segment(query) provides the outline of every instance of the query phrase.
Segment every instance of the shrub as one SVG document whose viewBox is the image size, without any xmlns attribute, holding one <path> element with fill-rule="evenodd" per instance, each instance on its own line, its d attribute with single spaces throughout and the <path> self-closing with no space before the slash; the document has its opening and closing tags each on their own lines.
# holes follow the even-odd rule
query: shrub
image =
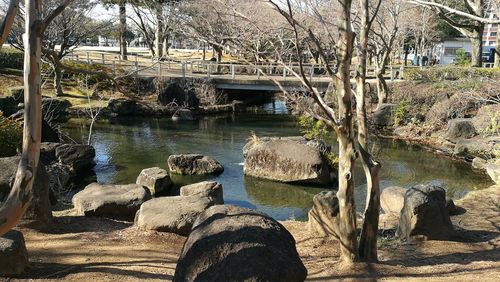
<svg viewBox="0 0 500 282">
<path fill-rule="evenodd" d="M 305 116 L 303 115 L 299 117 L 299 124 L 301 128 L 301 133 L 305 135 L 303 136 L 307 139 L 317 139 L 315 140 L 324 139 L 328 134 L 328 129 L 324 122 L 315 119 L 309 116 Z"/>
<path fill-rule="evenodd" d="M 496 68 L 474 68 L 468 67 L 446 66 L 420 69 L 422 68 L 408 68 L 404 70 L 403 76 L 406 80 L 430 82 L 435 82 L 447 80 L 457 80 L 465 78 L 492 78 L 496 76 L 500 76 L 500 69 Z"/>
<path fill-rule="evenodd" d="M 21 146 L 22 142 L 22 126 L 17 122 L 11 119 L 4 117 L 2 112 L 0 112 L 0 157 L 7 157 L 16 155 L 17 151 Z"/>
<path fill-rule="evenodd" d="M 408 117 L 409 111 L 409 103 L 406 101 L 402 101 L 402 102 L 398 104 L 394 111 L 394 124 L 397 125 L 403 125 Z"/>
<path fill-rule="evenodd" d="M 89 86 L 104 82 L 109 83 L 102 75 L 98 74 L 88 74 L 76 72 L 65 70 L 64 73 L 65 77 L 77 81 L 80 85 L 85 86 L 86 83 Z M 111 74 L 111 69 L 103 65 L 94 63 L 95 64 L 91 64 L 79 63 L 71 61 L 64 61 L 64 64 L 69 67 L 76 69 L 80 69 L 85 71 L 89 71 L 96 72 L 103 71 Z M 108 84 L 104 86 L 109 86 Z"/>
<path fill-rule="evenodd" d="M 455 65 L 462 66 L 466 66 L 470 65 L 471 61 L 470 57 L 467 54 L 465 50 L 466 49 L 461 48 L 456 51 Z"/>
<path fill-rule="evenodd" d="M 15 69 L 22 70 L 24 66 L 24 55 L 23 53 L 18 51 L 19 50 L 12 50 L 6 49 L 0 51 L 0 67 L 5 68 L 10 68 Z"/>
</svg>

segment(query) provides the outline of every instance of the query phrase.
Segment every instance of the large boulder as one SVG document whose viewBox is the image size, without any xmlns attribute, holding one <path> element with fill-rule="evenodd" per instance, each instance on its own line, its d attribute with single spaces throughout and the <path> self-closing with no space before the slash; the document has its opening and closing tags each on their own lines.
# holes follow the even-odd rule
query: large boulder
<svg viewBox="0 0 500 282">
<path fill-rule="evenodd" d="M 152 195 L 169 190 L 173 184 L 167 171 L 158 167 L 143 169 L 137 178 L 136 183 L 145 187 L 149 189 Z"/>
<path fill-rule="evenodd" d="M 173 114 L 172 119 L 172 120 L 177 121 L 196 121 L 197 119 L 194 115 L 191 110 L 187 109 L 179 109 Z"/>
<path fill-rule="evenodd" d="M 108 103 L 108 107 L 110 111 L 116 115 L 121 116 L 125 116 L 132 115 L 136 112 L 137 108 L 137 102 L 134 100 L 126 98 L 120 98 L 116 99 L 111 99 Z"/>
<path fill-rule="evenodd" d="M 198 108 L 200 101 L 196 94 L 196 90 L 194 85 L 188 85 L 187 81 L 178 80 L 172 79 L 168 83 L 162 92 L 158 96 L 158 101 L 160 104 L 165 106 L 173 104 L 182 105 L 186 105 L 189 107 Z"/>
<path fill-rule="evenodd" d="M 404 205 L 404 197 L 407 189 L 397 186 L 387 187 L 387 188 L 383 189 L 380 198 L 380 203 L 382 208 L 386 214 L 390 214 L 399 215 Z"/>
<path fill-rule="evenodd" d="M 332 179 L 333 171 L 329 165 L 327 160 L 323 155 L 321 150 L 313 146 L 309 146 L 305 140 L 288 138 L 278 139 L 274 138 L 268 139 L 260 138 L 262 139 L 252 140 L 244 147 L 244 174 L 250 176 L 288 183 L 315 184 L 326 184 L 330 183 Z"/>
<path fill-rule="evenodd" d="M 224 170 L 223 166 L 216 160 L 210 157 L 199 154 L 183 154 L 179 155 L 170 155 L 167 161 L 170 171 L 175 174 L 186 175 L 197 175 L 218 174 L 223 172 Z"/>
<path fill-rule="evenodd" d="M 466 118 L 462 118 L 460 119 L 455 119 L 451 120 L 448 122 L 448 126 L 446 134 L 446 139 L 450 140 L 451 141 L 455 141 L 460 138 L 470 138 L 476 135 L 476 131 L 472 121 L 472 119 Z"/>
<path fill-rule="evenodd" d="M 460 138 L 455 141 L 456 144 L 453 151 L 453 154 L 458 157 L 461 157 L 472 160 L 476 157 L 480 157 L 484 159 L 500 158 L 500 136 L 494 136 L 485 138 L 478 136 L 468 139 Z"/>
<path fill-rule="evenodd" d="M 440 187 L 429 185 L 419 185 L 409 188 L 405 194 L 403 209 L 401 211 L 396 235 L 402 238 L 408 239 L 414 236 L 420 235 L 424 236 L 428 239 L 443 240 L 449 239 L 453 234 L 453 227 L 446 205 L 445 190 Z"/>
<path fill-rule="evenodd" d="M 72 201 L 75 208 L 80 215 L 104 217 L 127 220 L 132 220 L 142 204 L 152 198 L 149 190 L 140 185 L 135 184 L 123 185 L 117 185 L 93 183 L 84 188 L 85 189 L 74 195 Z"/>
<path fill-rule="evenodd" d="M 42 163 L 39 163 L 32 190 L 33 196 L 32 201 L 23 217 L 20 225 L 36 229 L 43 230 L 50 224 L 52 217 L 52 211 L 49 197 L 50 193 L 48 176 L 45 167 Z M 15 177 L 20 159 L 19 157 L 11 157 L 7 158 L 0 158 L 0 204 L 6 198 L 10 191 Z"/>
<path fill-rule="evenodd" d="M 212 199 L 217 204 L 224 204 L 223 195 L 223 188 L 221 184 L 217 182 L 210 181 L 206 181 L 198 183 L 182 186 L 180 189 L 180 196 L 191 196 L 195 195 L 203 197 L 208 197 Z"/>
<path fill-rule="evenodd" d="M 498 134 L 499 132 L 498 126 L 494 125 L 497 121 L 498 117 L 498 113 L 500 113 L 500 104 L 490 104 L 481 107 L 476 114 L 472 119 L 473 124 L 475 128 L 478 132 L 483 132 L 493 134 Z M 495 115 L 497 118 L 495 119 Z"/>
<path fill-rule="evenodd" d="M 140 229 L 174 233 L 181 235 L 188 235 L 190 232 L 195 221 L 199 214 L 209 207 L 215 204 L 215 200 L 210 198 L 196 195 L 192 196 L 179 196 L 155 198 L 144 203 L 140 208 L 135 217 L 135 223 Z"/>
<path fill-rule="evenodd" d="M 191 233 L 185 243 L 178 261 L 173 281 L 285 281 L 289 282 L 304 281 L 307 275 L 307 270 L 300 259 L 296 249 L 294 238 L 280 223 L 268 216 L 249 209 L 227 205 L 218 205 L 208 209 L 199 216 L 194 225 Z"/>
<path fill-rule="evenodd" d="M 394 124 L 393 113 L 396 106 L 395 104 L 381 104 L 376 110 L 373 115 L 373 124 L 380 127 L 391 126 Z"/>
<path fill-rule="evenodd" d="M 95 165 L 94 160 L 95 154 L 95 150 L 92 146 L 88 145 L 78 144 L 59 144 L 55 149 L 55 156 L 62 164 L 70 166 L 74 171 L 80 171 L 86 169 L 91 168 Z"/>
<path fill-rule="evenodd" d="M 313 208 L 309 211 L 308 216 L 309 220 L 308 221 L 309 231 L 314 234 L 321 236 L 329 236 L 338 237 L 339 233 L 338 230 L 338 220 L 339 208 L 338 199 L 336 195 L 336 191 L 326 191 L 318 193 L 314 196 L 313 201 Z"/>
<path fill-rule="evenodd" d="M 28 265 L 28 253 L 25 244 L 24 238 L 21 232 L 15 230 L 11 230 L 4 235 L 0 237 L 0 277 L 11 276 L 17 276 L 23 274 L 24 270 Z"/>
<path fill-rule="evenodd" d="M 491 178 L 497 185 L 500 185 L 500 163 L 496 162 L 498 163 L 493 163 L 487 164 L 485 168 L 486 168 L 487 173 Z"/>
</svg>

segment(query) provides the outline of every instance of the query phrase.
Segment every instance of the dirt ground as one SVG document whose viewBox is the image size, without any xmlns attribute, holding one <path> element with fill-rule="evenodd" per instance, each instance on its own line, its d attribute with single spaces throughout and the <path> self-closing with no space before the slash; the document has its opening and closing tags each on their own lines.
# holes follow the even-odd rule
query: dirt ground
<svg viewBox="0 0 500 282">
<path fill-rule="evenodd" d="M 307 269 L 309 281 L 374 281 L 378 280 L 391 281 L 409 280 L 422 281 L 498 281 L 500 274 L 500 252 L 498 248 L 500 244 L 500 186 L 494 186 L 488 189 L 469 193 L 467 197 L 455 203 L 466 211 L 452 219 L 458 231 L 455 241 L 428 241 L 402 242 L 394 238 L 391 231 L 382 231 L 383 235 L 379 242 L 379 264 L 357 264 L 353 268 L 338 263 L 338 244 L 334 239 L 311 236 L 307 228 L 307 223 L 294 221 L 281 222 L 295 236 L 298 251 Z M 185 238 L 174 234 L 139 231 L 131 223 L 99 218 L 88 218 L 75 216 L 73 210 L 56 211 L 54 222 L 50 232 L 44 233 L 26 229 L 20 229 L 24 234 L 30 255 L 30 267 L 25 276 L 10 281 L 37 279 L 77 281 L 110 281 L 171 280 L 175 271 L 176 262 Z M 392 219 L 385 219 L 382 223 L 387 228 L 395 223 Z"/>
</svg>

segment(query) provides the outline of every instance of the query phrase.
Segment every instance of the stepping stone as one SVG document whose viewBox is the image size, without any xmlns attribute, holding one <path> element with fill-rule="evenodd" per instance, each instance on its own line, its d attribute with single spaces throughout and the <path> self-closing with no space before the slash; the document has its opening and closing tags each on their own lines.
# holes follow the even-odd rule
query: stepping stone
<svg viewBox="0 0 500 282">
<path fill-rule="evenodd" d="M 179 155 L 173 155 L 169 156 L 168 161 L 168 165 L 171 172 L 176 174 L 185 175 L 200 175 L 215 174 L 222 173 L 224 170 L 223 166 L 216 160 L 210 157 L 199 154 L 183 154 Z"/>
<path fill-rule="evenodd" d="M 209 181 L 205 181 L 203 182 L 197 183 L 189 185 L 183 186 L 180 189 L 180 195 L 183 196 L 195 196 L 193 195 L 204 197 L 208 197 L 214 200 L 216 204 L 224 204 L 223 195 L 223 188 L 221 184 L 217 182 Z"/>
<path fill-rule="evenodd" d="M 149 189 L 152 195 L 156 194 L 160 192 L 166 191 L 170 189 L 172 185 L 172 182 L 167 171 L 158 167 L 143 169 L 136 180 L 136 184 L 141 185 Z"/>
<path fill-rule="evenodd" d="M 83 190 L 75 195 L 72 200 L 74 206 L 80 215 L 90 216 L 105 217 L 124 220 L 133 220 L 135 214 L 142 204 L 151 198 L 151 194 L 149 190 L 138 184 L 118 185 L 92 183 Z"/>
<path fill-rule="evenodd" d="M 5 276 L 16 276 L 21 275 L 24 271 L 28 264 L 28 255 L 23 235 L 20 231 L 12 230 L 0 237 L 0 277 Z"/>
<path fill-rule="evenodd" d="M 156 198 L 148 201 L 142 205 L 137 213 L 135 220 L 135 224 L 141 229 L 175 233 L 181 235 L 188 235 L 190 232 L 193 224 L 199 214 L 209 207 L 215 205 L 215 201 L 207 197 L 196 196 L 180 196 Z"/>
</svg>

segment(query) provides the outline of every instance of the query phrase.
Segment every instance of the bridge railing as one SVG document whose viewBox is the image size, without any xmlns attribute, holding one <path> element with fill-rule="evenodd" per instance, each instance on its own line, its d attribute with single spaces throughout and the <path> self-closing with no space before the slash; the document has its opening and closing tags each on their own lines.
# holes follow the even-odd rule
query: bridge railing
<svg viewBox="0 0 500 282">
<path fill-rule="evenodd" d="M 220 63 L 211 61 L 195 60 L 177 60 L 167 59 L 159 61 L 151 60 L 136 55 L 130 56 L 130 60 L 120 60 L 118 55 L 106 53 L 87 52 L 82 55 L 72 53 L 65 59 L 81 63 L 93 64 L 97 63 L 110 67 L 115 74 L 118 69 L 125 69 L 131 71 L 135 71 L 137 76 L 153 76 L 164 77 L 168 76 L 187 77 L 220 77 L 230 79 L 244 79 L 255 78 L 259 79 L 265 76 L 272 76 L 281 80 L 294 79 L 294 73 L 300 73 L 300 67 L 297 63 L 284 65 L 276 63 L 244 64 L 238 63 Z M 328 78 L 329 76 L 324 66 L 313 64 L 304 64 L 303 66 L 305 73 L 310 80 Z M 402 78 L 404 73 L 404 67 L 396 66 L 387 66 L 385 77 L 390 78 L 392 80 Z M 372 66 L 367 66 L 367 77 L 372 78 L 376 77 L 376 68 Z"/>
</svg>

